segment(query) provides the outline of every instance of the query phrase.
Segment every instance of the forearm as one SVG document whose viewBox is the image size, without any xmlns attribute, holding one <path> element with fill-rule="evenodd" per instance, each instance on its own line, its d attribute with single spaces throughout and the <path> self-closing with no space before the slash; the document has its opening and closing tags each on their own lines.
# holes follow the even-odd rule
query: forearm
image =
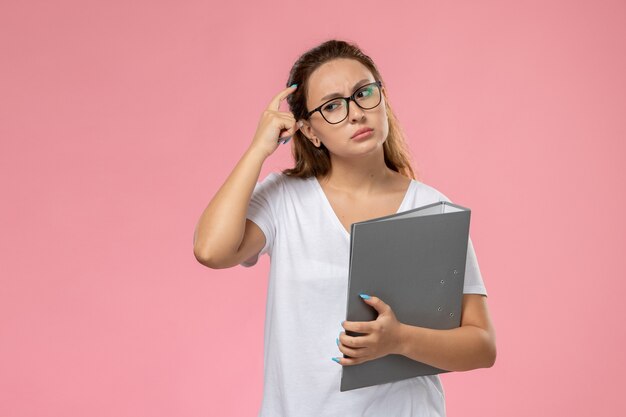
<svg viewBox="0 0 626 417">
<path fill-rule="evenodd" d="M 194 252 L 196 256 L 204 259 L 224 257 L 236 252 L 241 244 L 245 230 L 246 216 L 252 193 L 258 180 L 265 157 L 261 153 L 248 149 L 241 158 L 231 173 L 207 206 L 198 221 L 194 235 Z"/>
<path fill-rule="evenodd" d="M 450 371 L 465 371 L 473 369 L 490 367 L 494 364 L 496 355 L 495 338 L 492 332 L 476 326 L 468 325 L 448 330 L 437 330 L 413 326 L 402 323 L 400 327 L 400 341 L 399 353 L 412 359 L 442 369 Z"/>
</svg>

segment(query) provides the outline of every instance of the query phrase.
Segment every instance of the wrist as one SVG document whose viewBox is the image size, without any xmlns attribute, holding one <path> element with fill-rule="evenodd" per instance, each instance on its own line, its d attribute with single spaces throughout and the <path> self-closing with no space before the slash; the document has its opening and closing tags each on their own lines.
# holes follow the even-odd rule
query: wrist
<svg viewBox="0 0 626 417">
<path fill-rule="evenodd" d="M 394 353 L 400 355 L 406 356 L 406 348 L 408 340 L 408 329 L 406 324 L 400 323 L 397 334 L 397 338 L 396 349 Z"/>
<path fill-rule="evenodd" d="M 252 159 L 262 164 L 267 159 L 269 155 L 267 155 L 262 151 L 260 151 L 252 147 L 250 147 L 245 151 L 244 156 L 245 158 Z"/>
</svg>

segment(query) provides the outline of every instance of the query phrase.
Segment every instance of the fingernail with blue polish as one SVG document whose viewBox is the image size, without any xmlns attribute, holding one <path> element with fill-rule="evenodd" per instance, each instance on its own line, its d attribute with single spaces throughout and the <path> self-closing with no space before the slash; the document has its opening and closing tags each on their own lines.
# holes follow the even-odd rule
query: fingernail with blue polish
<svg viewBox="0 0 626 417">
<path fill-rule="evenodd" d="M 284 139 L 283 144 L 285 144 L 290 141 L 292 137 L 291 136 L 289 137 L 285 140 Z"/>
<path fill-rule="evenodd" d="M 337 346 L 339 346 L 339 338 L 336 339 Z"/>
<path fill-rule="evenodd" d="M 339 363 L 339 359 L 334 357 L 333 356 L 332 360 L 338 363 Z"/>
<path fill-rule="evenodd" d="M 297 87 L 298 84 L 292 84 L 290 87 L 290 88 L 293 87 Z"/>
<path fill-rule="evenodd" d="M 369 295 L 365 294 L 361 293 L 363 294 L 360 294 L 360 297 L 364 299 L 368 299 L 371 298 Z"/>
</svg>

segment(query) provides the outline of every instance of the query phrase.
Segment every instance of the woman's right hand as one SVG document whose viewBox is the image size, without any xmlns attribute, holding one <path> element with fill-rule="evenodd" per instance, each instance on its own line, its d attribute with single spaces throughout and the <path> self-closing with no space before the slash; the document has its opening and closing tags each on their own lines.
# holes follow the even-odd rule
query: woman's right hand
<svg viewBox="0 0 626 417">
<path fill-rule="evenodd" d="M 293 87 L 288 87 L 276 95 L 272 100 L 261 116 L 257 129 L 250 147 L 254 152 L 259 152 L 266 158 L 270 156 L 277 148 L 280 142 L 286 138 L 293 135 L 300 127 L 296 122 L 294 115 L 290 112 L 284 112 L 279 110 L 281 101 L 294 91 L 298 86 Z"/>
</svg>

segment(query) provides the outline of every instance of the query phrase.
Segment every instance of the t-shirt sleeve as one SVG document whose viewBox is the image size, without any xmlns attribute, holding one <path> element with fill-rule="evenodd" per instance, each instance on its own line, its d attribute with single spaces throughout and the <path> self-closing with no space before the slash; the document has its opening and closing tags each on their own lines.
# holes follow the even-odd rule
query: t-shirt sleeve
<svg viewBox="0 0 626 417">
<path fill-rule="evenodd" d="M 265 245 L 258 254 L 239 264 L 245 267 L 250 267 L 256 264 L 261 255 L 271 252 L 275 236 L 276 201 L 281 190 L 280 181 L 280 174 L 273 172 L 267 175 L 265 179 L 255 185 L 248 208 L 246 217 L 257 225 L 262 231 L 265 236 Z"/>
<path fill-rule="evenodd" d="M 486 287 L 485 287 L 471 238 L 471 236 L 468 236 L 468 248 L 466 260 L 466 265 L 464 279 L 464 288 L 463 292 L 466 294 L 478 294 L 487 295 Z M 440 196 L 440 201 L 446 201 L 452 203 L 452 201 L 445 195 L 439 191 L 438 192 Z"/>
</svg>

